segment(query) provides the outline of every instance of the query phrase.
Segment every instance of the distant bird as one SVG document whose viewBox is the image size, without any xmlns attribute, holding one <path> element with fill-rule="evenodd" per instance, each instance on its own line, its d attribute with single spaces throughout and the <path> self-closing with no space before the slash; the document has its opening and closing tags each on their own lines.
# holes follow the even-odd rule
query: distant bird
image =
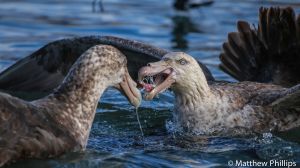
<svg viewBox="0 0 300 168">
<path fill-rule="evenodd" d="M 99 8 L 99 12 L 104 12 L 104 9 L 103 0 L 99 0 L 98 3 L 99 4 L 97 4 L 97 0 L 93 0 L 92 2 L 92 6 L 93 12 L 97 12 L 96 8 L 97 10 L 97 5 L 98 5 Z"/>
<path fill-rule="evenodd" d="M 208 6 L 214 3 L 214 1 L 212 0 L 176 0 L 173 5 L 177 10 L 182 10 L 182 11 L 194 8 L 200 8 L 198 7 Z"/>
<path fill-rule="evenodd" d="M 299 36 L 300 30 L 295 18 L 295 14 L 291 8 L 279 9 L 281 8 L 271 8 L 269 9 L 261 8 L 259 26 L 257 30 L 252 30 L 247 22 L 238 22 L 239 33 L 229 33 L 229 42 L 224 44 L 224 53 L 221 54 L 221 68 L 233 76 L 240 80 L 249 80 L 267 83 L 261 83 L 246 81 L 234 83 L 213 81 L 208 82 L 202 70 L 198 65 L 194 58 L 182 52 L 175 52 L 166 54 L 161 61 L 151 63 L 139 70 L 139 80 L 146 90 L 145 98 L 151 100 L 156 95 L 170 87 L 175 92 L 175 99 L 174 118 L 179 127 L 188 132 L 194 134 L 219 135 L 244 135 L 250 133 L 260 133 L 272 131 L 286 131 L 300 126 L 300 73 Z"/>
</svg>

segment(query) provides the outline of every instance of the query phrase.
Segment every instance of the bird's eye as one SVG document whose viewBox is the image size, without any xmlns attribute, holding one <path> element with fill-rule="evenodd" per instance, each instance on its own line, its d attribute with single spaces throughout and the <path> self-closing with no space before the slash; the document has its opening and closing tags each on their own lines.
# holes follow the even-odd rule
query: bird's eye
<svg viewBox="0 0 300 168">
<path fill-rule="evenodd" d="M 183 59 L 180 59 L 179 62 L 181 65 L 186 65 L 187 63 L 187 61 Z"/>
</svg>

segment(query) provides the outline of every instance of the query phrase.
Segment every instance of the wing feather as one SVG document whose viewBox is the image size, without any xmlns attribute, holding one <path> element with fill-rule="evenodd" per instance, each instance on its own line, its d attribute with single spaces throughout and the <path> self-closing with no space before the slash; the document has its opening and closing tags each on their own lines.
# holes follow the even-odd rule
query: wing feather
<svg viewBox="0 0 300 168">
<path fill-rule="evenodd" d="M 48 92 L 57 87 L 61 82 L 73 64 L 82 53 L 91 47 L 98 44 L 111 45 L 117 48 L 126 55 L 128 62 L 128 67 L 130 75 L 135 79 L 137 79 L 137 74 L 140 67 L 145 66 L 148 62 L 152 62 L 160 60 L 160 58 L 168 52 L 167 50 L 161 49 L 148 44 L 143 43 L 136 41 L 110 36 L 90 36 L 86 37 L 82 37 L 71 39 L 65 39 L 52 42 L 46 45 L 30 55 L 20 60 L 10 67 L 0 73 L 0 89 L 14 91 L 42 91 Z M 199 63 L 205 74 L 208 80 L 214 80 L 210 72 L 205 65 L 200 62 Z"/>
</svg>

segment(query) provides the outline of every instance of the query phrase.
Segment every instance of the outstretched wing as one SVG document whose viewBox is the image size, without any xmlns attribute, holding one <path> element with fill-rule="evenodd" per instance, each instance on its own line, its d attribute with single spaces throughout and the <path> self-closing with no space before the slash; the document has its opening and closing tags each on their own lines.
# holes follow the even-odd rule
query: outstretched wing
<svg viewBox="0 0 300 168">
<path fill-rule="evenodd" d="M 237 23 L 238 32 L 229 33 L 228 38 L 228 42 L 223 43 L 223 52 L 220 56 L 221 63 L 220 68 L 233 77 L 240 81 L 252 81 L 278 84 L 287 87 L 293 86 L 300 83 L 300 40 L 299 32 L 300 34 L 299 24 L 300 17 L 295 18 L 295 14 L 292 8 L 288 7 L 289 8 L 260 8 L 258 29 L 252 28 L 250 26 L 247 22 L 241 21 Z"/>
<path fill-rule="evenodd" d="M 126 55 L 128 62 L 128 67 L 130 75 L 135 79 L 137 78 L 137 73 L 140 67 L 144 66 L 149 62 L 157 61 L 169 51 L 146 44 L 137 41 L 109 36 L 90 36 L 88 37 L 83 37 L 71 39 L 67 39 L 51 42 L 32 54 L 22 59 L 1 73 L 0 74 L 0 89 L 15 91 L 50 91 L 59 85 L 73 64 L 82 53 L 94 45 L 101 44 L 111 45 L 117 48 Z M 206 67 L 206 66 L 199 62 L 199 63 L 206 75 L 208 80 L 214 80 L 210 72 Z"/>
</svg>

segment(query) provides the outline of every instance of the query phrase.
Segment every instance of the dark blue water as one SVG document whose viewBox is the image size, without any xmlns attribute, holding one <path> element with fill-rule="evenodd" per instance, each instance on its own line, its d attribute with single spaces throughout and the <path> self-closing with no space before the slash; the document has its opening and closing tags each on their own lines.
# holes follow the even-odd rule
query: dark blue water
<svg viewBox="0 0 300 168">
<path fill-rule="evenodd" d="M 104 12 L 100 12 L 98 1 L 93 5 L 93 0 L 0 0 L 0 71 L 12 64 L 17 60 L 31 53 L 51 41 L 78 36 L 93 35 L 113 35 L 138 40 L 171 50 L 185 51 L 206 64 L 217 79 L 228 80 L 234 80 L 218 69 L 218 56 L 221 50 L 222 43 L 226 40 L 227 33 L 236 30 L 235 25 L 236 21 L 240 19 L 254 23 L 258 21 L 257 13 L 260 6 L 280 5 L 284 6 L 291 5 L 299 12 L 300 1 L 292 0 L 287 1 L 239 0 L 217 0 L 213 5 L 183 12 L 179 12 L 173 9 L 171 0 L 108 0 L 104 0 Z M 24 161 L 11 165 L 11 167 L 121 167 L 228 167 L 228 162 L 237 160 L 250 161 L 268 161 L 272 159 L 294 161 L 300 166 L 300 145 L 291 140 L 284 140 L 271 134 L 242 138 L 198 137 L 184 137 L 173 135 L 171 116 L 173 95 L 169 92 L 163 94 L 152 102 L 143 102 L 139 110 L 142 125 L 145 135 L 144 141 L 141 136 L 135 114 L 135 109 L 129 105 L 125 98 L 115 90 L 109 90 L 102 96 L 100 107 L 99 105 L 89 141 L 87 152 L 81 153 L 70 153 L 56 159 L 48 160 L 36 160 Z"/>
</svg>

